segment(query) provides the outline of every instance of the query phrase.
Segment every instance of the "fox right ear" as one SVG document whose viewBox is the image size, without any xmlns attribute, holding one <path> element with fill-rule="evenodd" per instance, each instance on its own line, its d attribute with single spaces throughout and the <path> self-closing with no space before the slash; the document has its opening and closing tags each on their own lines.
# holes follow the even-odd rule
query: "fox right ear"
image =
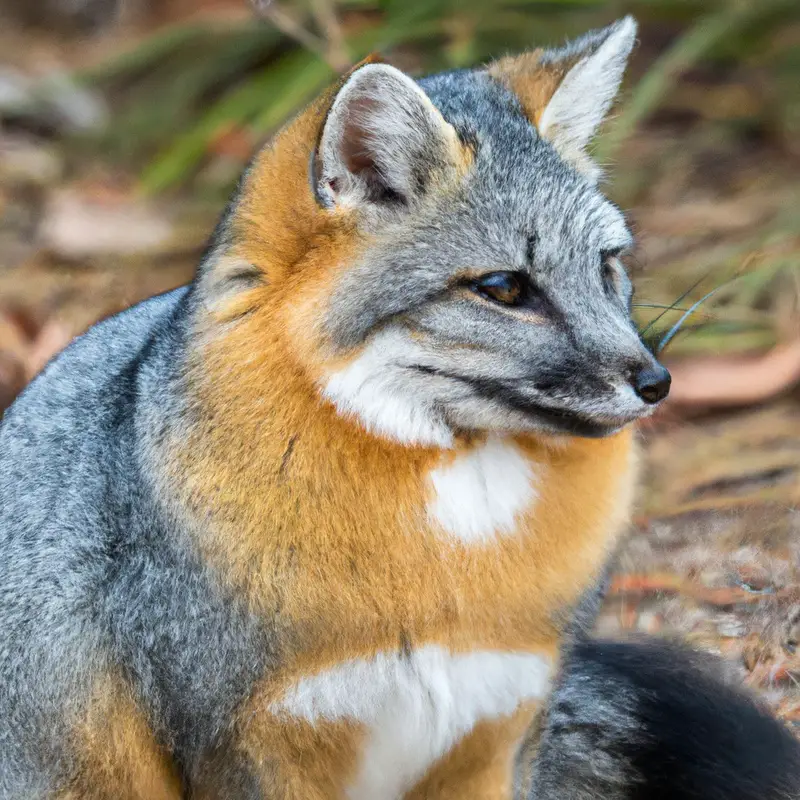
<svg viewBox="0 0 800 800">
<path fill-rule="evenodd" d="M 590 32 L 561 48 L 535 51 L 520 56 L 504 58 L 490 66 L 489 74 L 512 90 L 517 95 L 523 110 L 542 136 L 550 141 L 565 161 L 592 178 L 596 178 L 598 170 L 586 153 L 586 149 L 606 115 L 618 91 L 629 56 L 635 42 L 637 26 L 634 19 L 628 16 L 605 28 Z"/>
<path fill-rule="evenodd" d="M 399 208 L 411 205 L 428 191 L 432 182 L 457 165 L 463 153 L 455 131 L 444 119 L 421 88 L 410 78 L 397 69 L 383 63 L 368 63 L 354 71 L 338 92 L 329 110 L 314 160 L 315 191 L 320 202 L 326 207 Z"/>
</svg>

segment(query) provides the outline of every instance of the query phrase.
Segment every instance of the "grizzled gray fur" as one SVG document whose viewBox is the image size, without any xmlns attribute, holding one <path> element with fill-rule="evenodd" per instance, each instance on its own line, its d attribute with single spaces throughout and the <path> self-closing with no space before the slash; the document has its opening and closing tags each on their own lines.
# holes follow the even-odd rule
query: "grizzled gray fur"
<svg viewBox="0 0 800 800">
<path fill-rule="evenodd" d="M 175 524 L 152 494 L 146 441 L 159 434 L 165 419 L 179 417 L 182 354 L 193 301 L 190 289 L 180 289 L 148 301 L 94 327 L 47 367 L 4 417 L 0 437 L 0 717 L 0 798 L 44 798 L 72 774 L 69 725 L 84 712 L 93 680 L 113 667 L 132 680 L 161 737 L 179 752 L 181 769 L 192 775 L 209 753 L 224 747 L 227 721 L 258 675 L 275 659 L 269 630 L 212 581 Z"/>
<path fill-rule="evenodd" d="M 202 787 L 206 797 L 257 800 L 262 790 L 231 744 L 231 721 L 260 679 L 281 664 L 280 639 L 269 619 L 256 615 L 206 567 L 177 512 L 156 489 L 156 445 L 184 431 L 191 409 L 186 390 L 187 358 L 194 333 L 207 312 L 204 278 L 231 236 L 224 218 L 194 284 L 152 299 L 93 327 L 52 362 L 8 411 L 0 428 L 0 800 L 42 800 L 67 790 L 80 766 L 72 730 L 87 713 L 97 675 L 118 675 L 131 688 L 158 740 L 173 757 L 186 798 Z M 386 222 L 384 242 L 339 285 L 324 319 L 335 346 L 346 349 L 363 342 L 371 330 L 397 327 L 398 337 L 423 329 L 440 345 L 477 339 L 484 349 L 443 355 L 447 347 L 421 352 L 416 363 L 402 365 L 397 384 L 453 427 L 486 429 L 490 419 L 507 428 L 602 436 L 643 413 L 629 384 L 635 371 L 655 366 L 629 320 L 630 287 L 624 274 L 603 259 L 631 242 L 622 214 L 599 191 L 577 152 L 596 124 L 596 109 L 577 119 L 561 151 L 536 131 L 509 90 L 480 70 L 435 75 L 418 83 L 462 140 L 475 150 L 475 166 L 454 202 L 445 207 L 422 203 L 427 172 L 386 169 L 358 189 L 364 202 L 385 204 L 377 219 Z M 589 798 L 593 779 L 614 798 L 634 798 L 647 773 L 663 772 L 652 744 L 673 730 L 640 726 L 642 704 L 680 704 L 681 697 L 617 674 L 591 651 L 577 647 L 556 695 L 533 796 Z M 498 329 L 496 312 L 444 292 L 454 265 L 518 271 L 529 276 L 549 325 L 521 325 L 510 315 Z M 584 38 L 561 54 L 593 53 L 614 34 L 627 33 L 609 67 L 615 88 L 634 35 L 630 20 Z M 669 797 L 750 798 L 736 792 L 740 775 L 732 763 L 724 773 L 703 775 L 703 795 L 682 785 Z M 781 770 L 794 769 L 796 753 L 777 733 L 777 724 L 764 717 L 761 728 L 782 744 Z M 309 187 L 324 204 L 330 185 L 329 161 L 315 178 L 329 185 Z M 390 220 L 399 204 L 417 209 L 405 226 Z M 427 147 L 414 149 L 412 135 L 404 152 L 437 162 Z M 609 100 L 601 90 L 595 104 L 605 113 Z"/>
</svg>

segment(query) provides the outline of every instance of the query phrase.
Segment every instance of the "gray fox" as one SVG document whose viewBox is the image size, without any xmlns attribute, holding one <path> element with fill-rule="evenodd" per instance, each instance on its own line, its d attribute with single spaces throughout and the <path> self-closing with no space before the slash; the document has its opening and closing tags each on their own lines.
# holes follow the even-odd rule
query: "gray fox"
<svg viewBox="0 0 800 800">
<path fill-rule="evenodd" d="M 631 287 L 619 257 L 632 242 L 623 215 L 597 189 L 598 171 L 585 151 L 617 92 L 637 28 L 628 17 L 567 45 L 416 81 L 375 59 L 359 65 L 275 136 L 247 169 L 190 286 L 151 299 L 93 327 L 46 367 L 6 414 L 0 435 L 0 798 L 97 799 L 243 798 L 385 800 L 435 798 L 510 799 L 519 780 L 519 747 L 536 727 L 544 731 L 529 790 L 536 797 L 588 797 L 612 787 L 616 797 L 637 797 L 652 775 L 672 781 L 670 797 L 744 798 L 750 768 L 713 726 L 697 754 L 708 771 L 671 759 L 692 749 L 674 726 L 714 716 L 691 695 L 657 688 L 662 666 L 634 647 L 586 643 L 575 631 L 628 517 L 635 461 L 631 423 L 651 412 L 669 391 L 669 375 L 642 343 L 630 318 Z M 712 682 L 710 704 L 728 702 L 735 720 L 756 720 L 768 749 L 760 798 L 788 797 L 798 762 L 789 736 L 747 700 Z M 693 665 L 680 679 L 701 685 Z"/>
</svg>

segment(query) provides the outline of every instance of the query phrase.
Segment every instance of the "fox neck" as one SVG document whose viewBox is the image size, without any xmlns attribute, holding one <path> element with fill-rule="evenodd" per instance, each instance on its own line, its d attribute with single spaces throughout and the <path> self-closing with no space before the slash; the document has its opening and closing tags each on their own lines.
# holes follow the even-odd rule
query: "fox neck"
<svg viewBox="0 0 800 800">
<path fill-rule="evenodd" d="M 418 564 L 441 564 L 447 553 L 463 553 L 457 559 L 487 558 L 494 564 L 500 552 L 519 562 L 518 547 L 528 547 L 528 558 L 543 565 L 554 605 L 573 603 L 604 560 L 611 541 L 624 522 L 629 507 L 630 436 L 626 433 L 604 440 L 565 440 L 557 446 L 529 437 L 474 436 L 458 438 L 452 448 L 411 447 L 368 433 L 357 421 L 341 416 L 306 371 L 277 320 L 253 313 L 196 352 L 188 381 L 189 430 L 166 448 L 167 483 L 207 559 L 229 583 L 243 588 L 257 608 L 289 607 L 300 599 L 285 596 L 288 574 L 305 558 L 323 576 L 330 572 L 330 586 L 320 590 L 320 602 L 357 573 L 359 586 L 368 587 L 382 575 L 413 575 Z M 407 618 L 423 618 L 427 595 L 420 590 L 420 609 L 408 611 Z M 396 588 L 374 591 L 412 605 L 415 598 L 397 599 Z M 475 496 L 488 497 L 490 504 L 474 506 Z M 561 576 L 574 570 L 574 583 Z"/>
</svg>

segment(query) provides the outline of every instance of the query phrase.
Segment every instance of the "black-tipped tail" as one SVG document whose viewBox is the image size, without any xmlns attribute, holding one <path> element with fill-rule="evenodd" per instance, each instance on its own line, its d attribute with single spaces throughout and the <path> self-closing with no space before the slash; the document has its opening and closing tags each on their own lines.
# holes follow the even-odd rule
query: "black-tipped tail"
<svg viewBox="0 0 800 800">
<path fill-rule="evenodd" d="M 603 800 L 796 800 L 800 797 L 800 743 L 753 698 L 741 690 L 723 682 L 705 656 L 665 642 L 621 643 L 588 640 L 577 643 L 570 655 L 552 701 L 540 752 L 534 767 L 534 784 L 529 800 L 579 800 L 599 798 Z"/>
</svg>

